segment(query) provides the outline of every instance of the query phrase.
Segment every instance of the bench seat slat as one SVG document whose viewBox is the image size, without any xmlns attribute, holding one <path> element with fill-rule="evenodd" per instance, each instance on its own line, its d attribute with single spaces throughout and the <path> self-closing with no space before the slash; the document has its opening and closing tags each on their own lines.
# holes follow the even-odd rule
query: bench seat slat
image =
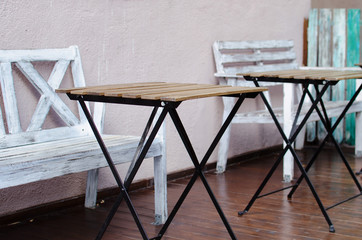
<svg viewBox="0 0 362 240">
<path fill-rule="evenodd" d="M 69 139 L 35 144 L 19 147 L 8 148 L 0 150 L 0 159 L 6 159 L 6 161 L 0 161 L 0 188 L 4 188 L 51 178 L 72 173 L 87 171 L 93 169 L 100 168 L 108 166 L 99 146 L 93 136 Z M 132 158 L 137 148 L 138 144 L 140 138 L 134 136 L 104 135 L 103 139 L 115 164 L 127 162 Z M 152 157 L 158 154 L 161 155 L 161 140 L 156 138 L 153 144 L 148 152 L 146 157 Z"/>
</svg>

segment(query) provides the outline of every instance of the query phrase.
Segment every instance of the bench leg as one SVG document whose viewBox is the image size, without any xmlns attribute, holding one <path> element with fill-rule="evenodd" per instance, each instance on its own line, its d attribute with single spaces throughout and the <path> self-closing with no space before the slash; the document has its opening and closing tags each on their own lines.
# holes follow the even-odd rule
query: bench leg
<svg viewBox="0 0 362 240">
<path fill-rule="evenodd" d="M 300 133 L 297 137 L 295 143 L 295 149 L 298 150 L 299 150 L 303 149 L 305 140 L 306 130 L 306 126 L 304 126 Z"/>
<path fill-rule="evenodd" d="M 362 114 L 361 112 L 357 112 L 356 114 L 355 123 L 355 154 L 357 157 L 361 157 L 362 155 L 362 119 Z"/>
<path fill-rule="evenodd" d="M 230 138 L 230 129 L 231 125 L 226 130 L 219 143 L 218 156 L 216 171 L 218 173 L 223 173 L 226 169 L 226 168 L 228 153 Z M 227 97 L 223 97 L 224 110 L 223 115 L 223 122 L 224 122 L 231 110 L 233 103 L 232 105 L 233 98 Z"/>
<path fill-rule="evenodd" d="M 94 209 L 96 206 L 97 195 L 98 177 L 98 169 L 88 170 L 87 183 L 85 199 L 85 207 L 88 208 Z"/>
<path fill-rule="evenodd" d="M 161 156 L 154 157 L 154 172 L 155 204 L 155 220 L 154 224 L 159 225 L 165 223 L 166 220 L 168 216 L 167 203 L 167 178 L 166 159 L 165 155 Z"/>
<path fill-rule="evenodd" d="M 284 132 L 287 136 L 289 138 L 290 133 L 292 129 L 293 121 L 292 112 L 293 98 L 294 100 L 293 87 L 295 87 L 291 84 L 285 83 L 287 84 L 283 84 L 283 91 L 284 95 L 283 102 L 283 118 L 284 122 L 283 129 Z M 287 151 L 284 156 L 283 161 L 283 179 L 285 182 L 289 182 L 293 179 L 294 175 L 294 158 L 292 155 L 291 151 Z M 283 147 L 284 149 L 287 145 L 283 140 Z"/>
</svg>

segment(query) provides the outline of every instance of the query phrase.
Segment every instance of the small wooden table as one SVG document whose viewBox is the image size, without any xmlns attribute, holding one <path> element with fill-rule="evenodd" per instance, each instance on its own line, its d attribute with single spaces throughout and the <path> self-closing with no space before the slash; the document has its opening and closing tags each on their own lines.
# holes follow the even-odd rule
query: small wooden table
<svg viewBox="0 0 362 240">
<path fill-rule="evenodd" d="M 263 93 L 260 94 L 286 144 L 286 146 L 272 167 L 245 209 L 239 212 L 239 216 L 249 211 L 256 199 L 262 197 L 287 189 L 292 188 L 288 196 L 289 200 L 304 178 L 305 179 L 317 203 L 329 226 L 330 232 L 335 232 L 334 227 L 326 211 L 338 205 L 361 195 L 362 188 L 358 180 L 355 176 L 340 147 L 332 134 L 351 106 L 362 89 L 362 85 L 360 85 L 333 125 L 331 122 L 323 102 L 322 98 L 327 89 L 336 84 L 341 80 L 358 78 L 362 78 L 362 71 L 358 69 L 354 70 L 322 69 L 302 69 L 278 71 L 273 71 L 241 74 L 246 80 L 254 82 L 255 86 L 259 86 L 258 82 L 263 81 L 302 84 L 304 89 L 298 107 L 289 137 L 287 137 L 276 117 L 271 106 L 265 97 Z M 337 150 L 356 185 L 360 193 L 356 195 L 329 207 L 325 208 L 307 174 L 312 165 L 325 144 L 328 137 L 332 140 Z M 328 133 L 316 152 L 309 162 L 304 168 L 292 145 L 301 130 L 314 110 L 318 113 L 320 119 Z M 302 174 L 294 185 L 261 195 L 260 194 L 288 150 L 292 153 L 295 162 Z M 298 120 L 306 95 L 310 98 L 312 103 L 304 118 L 300 121 Z M 314 86 L 317 96 L 313 97 L 308 88 L 310 86 Z M 320 111 L 318 104 L 322 107 Z M 319 86 L 323 87 L 320 90 Z"/>
<path fill-rule="evenodd" d="M 199 84 L 168 83 L 160 82 L 150 82 L 148 83 L 135 83 L 112 85 L 57 90 L 57 92 L 66 93 L 71 100 L 76 100 L 80 103 L 101 148 L 121 192 L 117 200 L 100 230 L 96 239 L 101 239 L 118 208 L 123 198 L 124 198 L 141 234 L 143 239 L 149 239 L 145 231 L 129 196 L 128 193 L 129 188 L 150 146 L 167 114 L 169 114 L 179 134 L 194 165 L 195 169 L 193 176 L 163 226 L 158 235 L 151 239 L 161 239 L 198 177 L 201 179 L 231 238 L 236 239 L 234 234 L 211 189 L 203 173 L 203 169 L 208 160 L 224 132 L 229 125 L 233 117 L 241 105 L 245 98 L 253 98 L 263 91 L 267 90 L 266 88 L 252 87 L 254 88 Z M 163 108 L 150 134 L 138 156 L 135 164 L 125 183 L 121 179 L 97 129 L 86 106 L 85 101 L 90 101 L 149 106 L 154 107 L 149 123 L 151 122 L 158 108 Z M 205 155 L 199 163 L 189 138 L 176 109 L 183 101 L 214 96 L 222 96 L 235 97 L 238 99 L 228 117 L 225 121 L 209 148 Z"/>
</svg>

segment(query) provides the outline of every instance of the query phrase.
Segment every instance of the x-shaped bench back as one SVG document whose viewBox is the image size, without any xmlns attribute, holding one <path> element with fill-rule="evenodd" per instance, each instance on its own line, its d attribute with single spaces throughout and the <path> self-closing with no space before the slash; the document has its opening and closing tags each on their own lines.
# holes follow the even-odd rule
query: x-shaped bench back
<svg viewBox="0 0 362 240">
<path fill-rule="evenodd" d="M 69 67 L 71 68 L 71 73 L 73 81 L 73 86 L 78 87 L 86 86 L 80 58 L 79 51 L 77 46 L 70 46 L 72 47 L 61 49 L 12 50 L 0 50 L 0 79 L 4 109 L 1 109 L 0 114 L 5 113 L 5 118 L 1 115 L 0 120 L 0 133 L 5 141 L 0 142 L 0 148 L 22 145 L 37 142 L 56 140 L 60 138 L 67 138 L 73 136 L 84 135 L 89 132 L 86 128 L 86 120 L 79 108 L 79 114 L 80 118 L 76 117 L 69 108 L 55 92 L 60 85 Z M 13 68 L 14 64 L 39 93 L 40 97 L 29 124 L 25 130 L 23 130 L 18 109 L 18 104 L 25 104 L 17 101 L 17 96 L 14 85 Z M 66 127 L 59 127 L 51 129 L 41 129 L 49 112 L 51 107 L 64 122 Z M 34 67 L 33 62 L 55 62 L 54 66 L 47 82 L 38 71 Z"/>
</svg>

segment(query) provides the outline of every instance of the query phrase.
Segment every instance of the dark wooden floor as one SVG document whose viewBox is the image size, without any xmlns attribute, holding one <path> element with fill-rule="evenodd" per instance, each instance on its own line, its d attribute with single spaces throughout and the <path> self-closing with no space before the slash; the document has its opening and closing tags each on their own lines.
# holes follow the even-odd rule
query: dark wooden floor
<svg viewBox="0 0 362 240">
<path fill-rule="evenodd" d="M 271 154 L 261 159 L 245 162 L 229 167 L 225 174 L 217 175 L 212 172 L 205 174 L 220 204 L 238 239 L 362 239 L 362 198 L 360 197 L 331 209 L 327 212 L 335 225 L 336 233 L 329 233 L 327 224 L 306 184 L 302 184 L 291 201 L 286 200 L 287 191 L 277 193 L 257 200 L 249 212 L 242 217 L 238 217 L 237 211 L 243 209 L 250 199 L 277 155 Z M 0 239 L 15 240 L 19 239 L 38 240 L 94 239 L 113 202 L 113 198 L 109 198 L 95 210 L 89 210 L 76 206 L 42 216 L 35 216 L 30 222 L 0 227 Z M 197 181 L 165 235 L 164 239 L 229 239 L 229 236 L 212 204 L 201 182 Z M 329 149 L 323 153 L 311 171 L 311 178 L 324 204 L 328 206 L 338 201 L 359 193 L 335 151 Z M 120 208 L 107 231 L 103 239 L 141 239 L 136 227 L 126 206 L 123 202 Z M 153 189 L 145 189 L 132 192 L 131 197 L 144 225 L 150 237 L 154 237 L 160 227 L 152 225 L 153 217 Z M 168 183 L 169 208 L 172 208 L 189 179 L 180 179 Z M 273 190 L 287 185 L 281 181 L 281 168 L 277 172 L 267 186 L 265 190 Z M 356 171 L 362 167 L 362 160 L 347 155 L 352 168 Z M 304 158 L 310 155 L 314 149 L 310 149 L 299 153 Z M 357 177 L 361 183 L 362 177 Z"/>
</svg>

